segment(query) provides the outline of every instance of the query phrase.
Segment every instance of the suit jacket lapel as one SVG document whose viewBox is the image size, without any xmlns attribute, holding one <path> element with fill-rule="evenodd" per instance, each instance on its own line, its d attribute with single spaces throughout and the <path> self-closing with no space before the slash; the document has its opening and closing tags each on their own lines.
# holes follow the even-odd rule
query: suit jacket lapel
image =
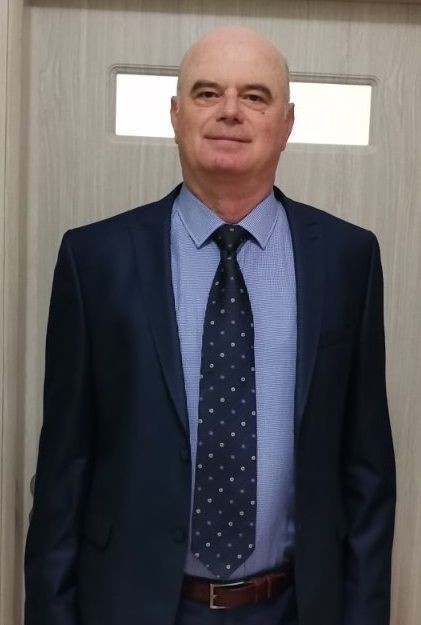
<svg viewBox="0 0 421 625">
<path fill-rule="evenodd" d="M 172 284 L 170 239 L 171 227 L 171 211 L 174 200 L 179 191 L 180 186 L 162 200 L 133 212 L 132 231 L 141 289 L 149 322 L 165 379 L 177 413 L 183 428 L 188 432 L 188 417 L 181 355 Z"/>
<path fill-rule="evenodd" d="M 296 440 L 299 433 L 311 383 L 320 331 L 324 296 L 324 276 L 322 238 L 320 226 L 313 210 L 305 205 L 292 201 L 276 190 L 276 195 L 281 201 L 286 211 L 290 227 L 294 254 L 296 278 L 297 306 L 297 354 L 295 408 L 295 428 Z"/>
<path fill-rule="evenodd" d="M 188 420 L 182 363 L 172 284 L 170 238 L 172 205 L 180 186 L 162 200 L 132 213 L 132 230 L 141 288 L 153 336 L 168 388 L 182 426 L 188 432 Z M 324 293 L 324 276 L 321 229 L 315 214 L 308 206 L 290 200 L 275 188 L 275 194 L 285 208 L 291 232 L 295 265 L 297 301 L 297 354 L 295 408 L 295 432 L 297 437 L 301 424 L 311 383 L 320 331 Z"/>
</svg>

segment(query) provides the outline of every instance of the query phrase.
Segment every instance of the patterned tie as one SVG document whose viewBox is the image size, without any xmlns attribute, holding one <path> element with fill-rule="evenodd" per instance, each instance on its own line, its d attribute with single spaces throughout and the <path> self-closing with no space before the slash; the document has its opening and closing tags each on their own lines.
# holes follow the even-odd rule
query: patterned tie
<svg viewBox="0 0 421 625">
<path fill-rule="evenodd" d="M 205 315 L 203 335 L 198 423 L 198 441 L 192 528 L 192 552 L 203 564 L 220 578 L 226 578 L 250 556 L 255 546 L 256 504 L 256 467 L 257 463 L 254 340 L 253 316 L 246 286 L 236 256 L 237 248 L 250 236 L 242 227 L 228 224 L 218 228 L 212 236 L 220 249 L 221 257 L 210 291 Z"/>
</svg>

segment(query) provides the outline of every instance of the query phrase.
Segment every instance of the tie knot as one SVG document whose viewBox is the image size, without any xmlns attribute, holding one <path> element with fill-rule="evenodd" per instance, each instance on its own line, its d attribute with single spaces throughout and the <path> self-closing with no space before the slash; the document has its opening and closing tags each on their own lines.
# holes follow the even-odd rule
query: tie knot
<svg viewBox="0 0 421 625">
<path fill-rule="evenodd" d="M 248 232 L 242 226 L 230 224 L 226 224 L 221 226 L 212 234 L 212 238 L 217 244 L 221 251 L 231 252 L 235 253 L 241 243 L 247 240 L 250 236 Z"/>
</svg>

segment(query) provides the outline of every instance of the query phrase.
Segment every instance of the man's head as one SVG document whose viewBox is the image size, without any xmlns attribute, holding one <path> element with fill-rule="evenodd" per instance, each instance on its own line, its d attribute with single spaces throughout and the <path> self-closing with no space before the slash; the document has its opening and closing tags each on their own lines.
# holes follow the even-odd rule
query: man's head
<svg viewBox="0 0 421 625">
<path fill-rule="evenodd" d="M 194 189 L 197 182 L 206 183 L 231 180 L 240 184 L 247 181 L 267 189 L 273 184 L 277 165 L 281 152 L 285 148 L 294 120 L 293 105 L 289 103 L 288 69 L 284 58 L 273 44 L 252 30 L 240 27 L 223 27 L 210 32 L 188 50 L 181 63 L 177 96 L 172 99 L 171 116 L 185 181 Z"/>
</svg>

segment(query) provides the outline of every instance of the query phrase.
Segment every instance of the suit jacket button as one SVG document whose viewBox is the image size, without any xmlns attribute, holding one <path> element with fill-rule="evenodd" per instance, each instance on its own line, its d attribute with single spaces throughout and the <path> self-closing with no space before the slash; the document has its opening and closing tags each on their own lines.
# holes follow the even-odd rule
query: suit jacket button
<svg viewBox="0 0 421 625">
<path fill-rule="evenodd" d="M 182 528 L 174 528 L 172 532 L 172 535 L 174 542 L 182 543 L 186 541 L 186 533 L 184 529 Z"/>
<path fill-rule="evenodd" d="M 188 448 L 182 448 L 180 451 L 180 457 L 182 461 L 186 463 L 189 462 L 190 458 L 190 453 Z"/>
</svg>

